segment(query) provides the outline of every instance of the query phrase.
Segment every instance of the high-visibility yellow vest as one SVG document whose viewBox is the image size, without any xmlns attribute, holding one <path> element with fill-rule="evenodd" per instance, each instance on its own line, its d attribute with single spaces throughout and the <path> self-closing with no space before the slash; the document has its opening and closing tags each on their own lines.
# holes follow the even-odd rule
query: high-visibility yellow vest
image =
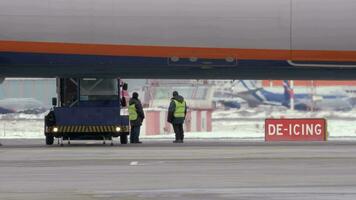
<svg viewBox="0 0 356 200">
<path fill-rule="evenodd" d="M 185 101 L 181 102 L 180 102 L 176 100 L 174 100 L 175 106 L 174 117 L 178 118 L 185 117 L 186 102 Z"/>
<path fill-rule="evenodd" d="M 138 118 L 138 114 L 136 109 L 135 104 L 131 104 L 131 106 L 130 104 L 128 108 L 129 116 L 129 120 L 132 121 L 137 119 Z"/>
</svg>

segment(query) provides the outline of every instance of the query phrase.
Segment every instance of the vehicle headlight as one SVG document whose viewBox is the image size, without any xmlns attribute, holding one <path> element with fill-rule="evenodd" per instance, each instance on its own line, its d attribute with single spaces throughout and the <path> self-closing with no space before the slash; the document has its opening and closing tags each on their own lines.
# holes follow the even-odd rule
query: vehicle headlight
<svg viewBox="0 0 356 200">
<path fill-rule="evenodd" d="M 121 127 L 116 127 L 116 132 L 120 132 L 121 131 Z"/>
<path fill-rule="evenodd" d="M 53 132 L 58 132 L 58 128 L 56 127 L 54 127 L 53 130 Z"/>
</svg>

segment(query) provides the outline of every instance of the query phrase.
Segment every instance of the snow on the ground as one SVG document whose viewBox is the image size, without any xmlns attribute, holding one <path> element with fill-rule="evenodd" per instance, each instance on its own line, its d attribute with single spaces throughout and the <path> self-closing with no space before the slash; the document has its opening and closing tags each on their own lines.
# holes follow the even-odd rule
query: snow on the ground
<svg viewBox="0 0 356 200">
<path fill-rule="evenodd" d="M 48 108 L 47 106 L 43 105 L 43 103 L 35 99 L 31 98 L 9 98 L 5 99 L 1 99 L 0 102 L 0 108 L 3 109 L 16 113 L 30 113 L 28 114 L 42 113 L 49 109 Z"/>
<path fill-rule="evenodd" d="M 266 118 L 323 118 L 327 119 L 327 130 L 330 137 L 356 137 L 356 110 L 347 111 L 343 112 L 327 111 L 310 112 L 306 111 L 292 111 L 282 107 L 261 106 L 263 107 L 253 108 L 242 110 L 215 111 L 213 114 L 213 132 L 217 134 L 220 132 L 224 135 L 240 138 L 249 138 L 264 137 L 264 123 Z"/>
<path fill-rule="evenodd" d="M 240 110 L 229 110 L 213 111 L 213 132 L 189 132 L 185 134 L 187 138 L 221 138 L 258 139 L 262 140 L 264 137 L 264 122 L 266 118 L 326 118 L 327 120 L 328 130 L 330 138 L 356 138 L 356 110 L 344 112 L 327 111 L 315 112 L 290 111 L 283 107 L 261 106 L 257 108 L 248 108 Z M 28 114 L 9 114 L 5 115 L 0 115 L 0 138 L 43 138 L 43 126 L 44 128 L 43 119 L 45 114 L 34 115 Z M 173 133 L 153 136 L 146 136 L 142 132 L 142 139 L 152 138 L 173 139 L 174 137 Z"/>
<path fill-rule="evenodd" d="M 286 108 L 282 106 L 261 106 L 254 108 L 248 108 L 240 110 L 215 111 L 212 117 L 216 119 L 219 118 L 240 118 L 244 119 L 275 118 L 314 118 L 339 119 L 343 118 L 350 119 L 356 119 L 356 109 L 348 111 L 318 111 L 314 112 L 308 111 L 299 111 L 295 110 L 293 111 Z"/>
</svg>

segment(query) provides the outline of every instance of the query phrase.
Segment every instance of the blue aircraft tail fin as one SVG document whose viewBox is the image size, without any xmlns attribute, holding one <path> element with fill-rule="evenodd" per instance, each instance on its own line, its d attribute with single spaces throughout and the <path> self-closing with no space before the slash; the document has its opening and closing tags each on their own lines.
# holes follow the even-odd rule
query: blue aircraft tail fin
<svg viewBox="0 0 356 200">
<path fill-rule="evenodd" d="M 240 79 L 239 84 L 240 82 L 247 91 L 250 91 L 255 90 L 260 88 L 256 86 L 256 81 L 250 80 L 241 80 Z"/>
<path fill-rule="evenodd" d="M 256 82 L 252 80 L 240 80 L 239 83 L 241 83 L 246 90 L 246 92 L 240 92 L 241 96 L 247 94 L 249 94 L 253 96 L 256 100 L 260 102 L 264 102 L 264 100 L 263 96 L 258 92 L 262 91 L 262 88 L 258 88 L 256 85 Z"/>
</svg>

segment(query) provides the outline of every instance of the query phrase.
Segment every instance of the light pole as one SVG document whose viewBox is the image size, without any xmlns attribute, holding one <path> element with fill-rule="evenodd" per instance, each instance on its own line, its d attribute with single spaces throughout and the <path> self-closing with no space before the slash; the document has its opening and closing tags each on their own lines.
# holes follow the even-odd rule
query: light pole
<svg viewBox="0 0 356 200">
<path fill-rule="evenodd" d="M 290 110 L 291 110 L 293 111 L 295 107 L 294 98 L 294 81 L 292 80 L 290 80 Z"/>
</svg>

